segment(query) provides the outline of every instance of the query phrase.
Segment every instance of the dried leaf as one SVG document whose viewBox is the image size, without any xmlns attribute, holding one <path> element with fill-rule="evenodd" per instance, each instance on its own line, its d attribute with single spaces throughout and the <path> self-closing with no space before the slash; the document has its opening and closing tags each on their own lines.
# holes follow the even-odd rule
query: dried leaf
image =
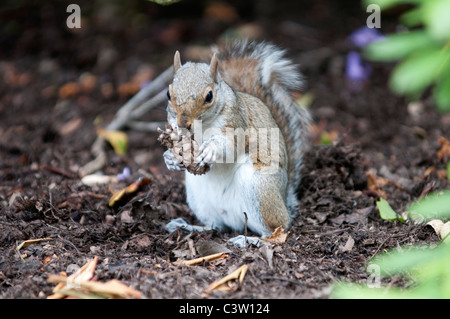
<svg viewBox="0 0 450 319">
<path fill-rule="evenodd" d="M 285 243 L 286 240 L 289 233 L 289 230 L 287 233 L 281 225 L 274 230 L 274 232 L 268 237 L 262 238 L 263 241 L 268 242 L 275 244 L 280 244 Z"/>
<path fill-rule="evenodd" d="M 273 256 L 274 250 L 271 248 L 267 246 L 269 245 L 263 245 L 259 250 L 268 263 L 270 269 L 271 268 L 272 270 L 273 266 Z"/>
<path fill-rule="evenodd" d="M 450 143 L 448 140 L 441 136 L 438 140 L 441 147 L 438 151 L 437 154 L 438 161 L 450 157 Z"/>
<path fill-rule="evenodd" d="M 112 195 L 109 201 L 109 206 L 112 207 L 115 205 L 119 202 L 125 199 L 127 196 L 132 194 L 136 192 L 142 187 L 150 182 L 150 178 L 139 178 L 137 181 L 122 189 Z"/>
<path fill-rule="evenodd" d="M 105 283 L 93 281 L 77 281 L 76 285 L 71 286 L 72 291 L 79 291 L 84 294 L 79 296 L 94 297 L 119 298 L 125 298 L 127 299 L 133 297 L 140 299 L 142 296 L 140 292 L 127 286 L 115 278 Z M 59 275 L 49 275 L 47 281 L 50 283 L 62 283 L 66 285 L 71 285 L 74 283 L 67 278 L 67 277 Z M 89 294 L 89 292 L 93 293 L 97 293 L 101 295 L 96 296 Z M 64 292 L 66 295 L 69 291 L 65 291 L 61 289 L 60 293 Z"/>
<path fill-rule="evenodd" d="M 17 247 L 17 251 L 19 251 L 21 249 L 36 243 L 43 241 L 54 240 L 51 238 L 39 238 L 41 239 L 36 239 L 26 240 L 20 243 Z"/>
<path fill-rule="evenodd" d="M 121 155 L 125 154 L 128 146 L 128 138 L 126 134 L 124 132 L 112 130 L 106 130 L 98 127 L 97 131 L 97 135 L 103 138 L 109 142 L 117 155 Z"/>
<path fill-rule="evenodd" d="M 445 223 L 441 220 L 437 219 L 433 219 L 426 224 L 429 225 L 433 228 L 436 233 L 444 242 L 448 243 L 450 240 L 450 221 Z"/>
<path fill-rule="evenodd" d="M 355 242 L 355 240 L 350 236 L 349 236 L 347 241 L 346 244 L 342 247 L 342 251 L 344 252 L 351 251 L 354 246 Z"/>
<path fill-rule="evenodd" d="M 374 192 L 383 198 L 386 198 L 386 193 L 380 188 L 383 186 L 387 184 L 388 180 L 371 173 L 370 171 L 365 172 L 365 173 L 367 177 L 367 185 L 368 189 Z"/>
<path fill-rule="evenodd" d="M 87 281 L 92 279 L 94 275 L 95 269 L 98 261 L 98 257 L 96 256 L 92 260 L 88 262 L 67 278 L 67 282 L 72 283 L 76 283 L 80 281 Z M 65 288 L 66 284 L 61 282 L 52 290 L 54 294 L 47 297 L 47 299 L 59 299 L 64 298 L 67 294 L 61 292 L 61 290 Z"/>
<path fill-rule="evenodd" d="M 226 290 L 231 290 L 232 288 L 228 286 L 223 286 L 227 283 L 233 280 L 238 280 L 241 285 L 248 269 L 248 265 L 243 265 L 228 275 L 219 280 L 214 281 L 209 287 L 209 290 L 221 289 Z"/>
<path fill-rule="evenodd" d="M 190 266 L 191 265 L 202 263 L 205 261 L 211 261 L 216 259 L 228 257 L 228 255 L 224 253 L 217 253 L 215 254 L 214 254 L 189 260 L 188 260 L 181 262 L 181 264 Z"/>
<path fill-rule="evenodd" d="M 63 298 L 67 296 L 72 296 L 80 298 L 129 298 L 133 297 L 137 298 L 141 298 L 141 294 L 140 292 L 129 287 L 117 280 L 113 279 L 105 283 L 101 282 L 91 281 L 94 275 L 95 268 L 97 264 L 98 258 L 97 255 L 95 258 L 87 263 L 76 272 L 69 277 L 62 275 L 49 275 L 47 281 L 50 283 L 59 283 L 53 290 L 54 294 L 46 298 L 51 299 L 56 299 Z"/>
</svg>

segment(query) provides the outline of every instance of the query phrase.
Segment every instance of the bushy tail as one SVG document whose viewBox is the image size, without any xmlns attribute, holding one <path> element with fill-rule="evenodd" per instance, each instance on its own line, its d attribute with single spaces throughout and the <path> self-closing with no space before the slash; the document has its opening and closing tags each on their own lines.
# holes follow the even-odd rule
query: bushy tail
<svg viewBox="0 0 450 319">
<path fill-rule="evenodd" d="M 288 150 L 289 163 L 288 170 L 289 177 L 288 194 L 288 205 L 291 211 L 298 203 L 296 193 L 301 178 L 300 171 L 302 163 L 302 157 L 306 144 L 306 139 L 310 118 L 308 111 L 296 103 L 291 96 L 290 91 L 300 89 L 302 85 L 302 77 L 293 62 L 285 57 L 285 51 L 272 44 L 264 42 L 251 42 L 245 40 L 234 42 L 213 49 L 218 53 L 220 72 L 223 80 L 236 89 L 253 95 L 259 98 L 268 106 L 275 121 L 280 128 L 286 143 Z"/>
</svg>

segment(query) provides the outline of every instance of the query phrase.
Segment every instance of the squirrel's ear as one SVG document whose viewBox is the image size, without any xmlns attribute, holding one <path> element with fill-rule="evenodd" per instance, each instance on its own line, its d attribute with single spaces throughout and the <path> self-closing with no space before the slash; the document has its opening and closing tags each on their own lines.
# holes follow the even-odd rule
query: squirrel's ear
<svg viewBox="0 0 450 319">
<path fill-rule="evenodd" d="M 218 61 L 219 63 L 216 53 L 214 53 L 211 60 L 210 65 L 210 70 L 213 80 L 217 83 L 218 64 Z"/>
<path fill-rule="evenodd" d="M 177 50 L 174 56 L 174 72 L 177 72 L 180 67 L 182 66 L 181 62 L 180 55 L 179 51 Z"/>
</svg>

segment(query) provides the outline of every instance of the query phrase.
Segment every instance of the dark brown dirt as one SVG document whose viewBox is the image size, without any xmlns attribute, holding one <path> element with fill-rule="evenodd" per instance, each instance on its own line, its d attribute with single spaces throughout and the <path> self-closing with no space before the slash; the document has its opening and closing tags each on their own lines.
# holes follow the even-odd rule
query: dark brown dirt
<svg viewBox="0 0 450 319">
<path fill-rule="evenodd" d="M 101 7 L 98 2 L 80 1 L 85 27 L 76 33 L 65 28 L 66 6 L 64 2 L 40 4 L 2 5 L 0 15 L 2 25 L 0 64 L 0 298 L 44 298 L 51 294 L 54 284 L 47 283 L 47 275 L 71 270 L 98 255 L 99 263 L 95 272 L 98 281 L 117 279 L 142 292 L 147 298 L 329 298 L 331 283 L 344 280 L 364 283 L 368 277 L 364 267 L 375 254 L 397 246 L 433 242 L 439 240 L 432 231 L 420 224 L 383 221 L 374 203 L 383 192 L 393 208 L 400 213 L 414 200 L 432 191 L 450 187 L 447 177 L 441 174 L 446 164 L 437 159 L 438 137 L 450 137 L 450 117 L 436 112 L 426 95 L 415 109 L 404 99 L 390 93 L 387 83 L 392 64 L 373 64 L 373 74 L 360 93 L 350 93 L 345 82 L 343 66 L 349 47 L 345 40 L 349 33 L 365 23 L 366 14 L 357 1 L 354 5 L 339 5 L 332 1 L 306 1 L 301 6 L 281 1 L 275 11 L 271 0 L 258 9 L 252 2 L 230 2 L 236 15 L 220 21 L 198 4 L 193 8 L 185 3 L 163 8 L 146 1 L 112 2 Z M 238 25 L 247 22 L 261 31 L 262 37 L 284 46 L 307 78 L 306 92 L 313 93 L 314 99 L 310 107 L 317 128 L 312 136 L 312 146 L 305 156 L 302 185 L 299 189 L 301 204 L 285 244 L 273 245 L 269 250 L 252 247 L 241 249 L 230 246 L 226 241 L 237 233 L 167 233 L 164 225 L 173 218 L 183 217 L 192 223 L 197 223 L 185 203 L 185 192 L 181 174 L 167 171 L 162 160 L 163 149 L 156 140 L 158 134 L 130 132 L 129 152 L 121 157 L 108 148 L 109 163 L 102 173 L 115 176 L 128 166 L 132 173 L 128 179 L 111 186 L 85 186 L 77 176 L 78 169 L 92 158 L 90 147 L 95 138 L 96 123 L 108 123 L 116 112 L 136 91 L 135 75 L 147 81 L 170 65 L 175 48 L 183 52 L 196 49 L 193 44 L 210 44 L 227 29 L 236 32 Z M 244 264 L 250 266 L 243 284 L 234 291 L 204 293 L 211 283 Z M 198 257 L 211 242 L 227 247 L 229 257 L 213 263 L 194 266 L 178 266 L 175 260 Z M 152 181 L 120 206 L 113 209 L 107 205 L 111 194 L 144 176 Z M 330 145 L 316 145 L 322 131 L 338 135 L 337 142 Z M 16 246 L 26 239 L 53 238 L 18 250 Z M 385 178 L 377 191 L 367 180 L 375 176 Z M 381 31 L 388 33 L 396 26 L 388 15 Z M 152 111 L 148 118 L 162 120 L 165 115 L 163 108 Z M 355 241 L 351 250 L 344 249 L 349 237 Z M 96 80 L 91 87 L 87 75 Z"/>
</svg>

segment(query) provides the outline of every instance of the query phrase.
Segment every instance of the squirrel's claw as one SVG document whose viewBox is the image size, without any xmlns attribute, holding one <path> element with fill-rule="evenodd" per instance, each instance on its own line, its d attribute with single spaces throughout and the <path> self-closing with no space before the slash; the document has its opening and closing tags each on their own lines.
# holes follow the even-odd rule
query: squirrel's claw
<svg viewBox="0 0 450 319">
<path fill-rule="evenodd" d="M 172 150 L 167 150 L 163 155 L 165 162 L 166 165 L 169 170 L 184 170 L 185 168 L 185 167 L 175 156 L 171 151 Z"/>
<path fill-rule="evenodd" d="M 214 145 L 210 140 L 209 142 L 205 142 L 200 148 L 200 155 L 196 158 L 195 162 L 199 163 L 199 169 L 207 164 L 208 164 L 212 165 L 216 160 L 216 149 Z"/>
</svg>

